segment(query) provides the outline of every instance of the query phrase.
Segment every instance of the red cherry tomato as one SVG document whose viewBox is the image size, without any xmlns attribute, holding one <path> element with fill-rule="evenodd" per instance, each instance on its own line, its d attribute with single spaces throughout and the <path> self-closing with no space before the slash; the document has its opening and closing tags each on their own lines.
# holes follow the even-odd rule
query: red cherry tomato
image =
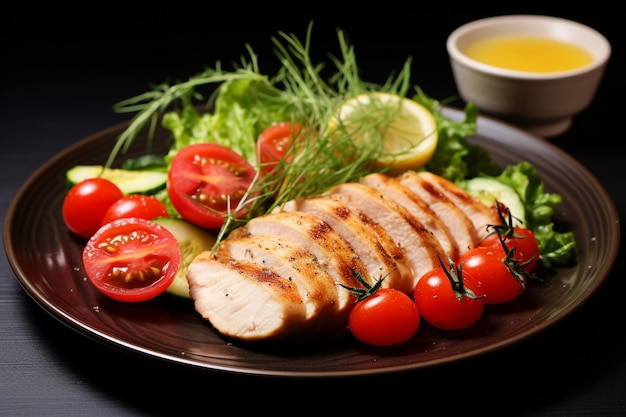
<svg viewBox="0 0 626 417">
<path fill-rule="evenodd" d="M 109 223 L 114 220 L 122 218 L 135 217 L 141 218 L 149 220 L 159 217 L 170 217 L 166 207 L 160 200 L 153 196 L 138 194 L 131 194 L 123 197 L 112 204 L 106 212 L 102 221 L 102 225 Z"/>
<path fill-rule="evenodd" d="M 428 272 L 419 279 L 414 291 L 414 300 L 421 315 L 424 320 L 435 327 L 446 330 L 458 330 L 468 328 L 477 322 L 482 316 L 484 309 L 485 299 L 476 296 L 470 288 L 466 287 L 461 273 L 456 269 L 452 271 L 446 270 L 441 266 Z"/>
<path fill-rule="evenodd" d="M 168 176 L 167 189 L 172 204 L 182 217 L 198 226 L 210 229 L 220 228 L 223 224 L 225 216 L 230 212 L 234 212 L 251 185 L 257 171 L 240 155 L 228 148 L 214 143 L 202 143 L 190 145 L 180 150 L 173 158 Z M 247 212 L 247 208 L 241 208 L 235 213 L 235 217 L 241 217 Z"/>
<path fill-rule="evenodd" d="M 349 315 L 349 328 L 352 334 L 359 340 L 370 345 L 381 346 L 389 346 L 399 344 L 408 340 L 416 333 L 420 322 L 420 314 L 414 302 L 406 293 L 390 288 L 381 288 L 371 295 L 355 303 Z"/>
<path fill-rule="evenodd" d="M 101 227 L 90 239 L 84 249 L 82 257 L 86 275 L 96 288 L 104 294 L 116 300 L 128 302 L 139 302 L 153 298 L 164 292 L 174 280 L 181 262 L 181 253 L 180 246 L 173 234 L 163 227 L 148 220 L 137 218 L 118 219 Z"/>
<path fill-rule="evenodd" d="M 486 304 L 498 304 L 514 300 L 523 293 L 525 289 L 526 277 L 521 271 L 515 271 L 507 267 L 505 260 L 507 255 L 502 247 L 496 247 L 478 246 L 468 251 L 458 259 L 458 263 L 462 269 L 465 284 L 474 291 L 476 295 L 485 297 L 484 300 Z"/>
<path fill-rule="evenodd" d="M 291 162 L 293 155 L 287 154 L 295 138 L 302 137 L 303 133 L 303 128 L 300 124 L 287 122 L 281 122 L 272 125 L 264 130 L 259 136 L 257 143 L 257 161 L 261 168 L 261 172 L 266 175 L 276 168 L 279 162 L 284 159 L 287 162 Z"/>
<path fill-rule="evenodd" d="M 527 272 L 531 272 L 538 263 L 540 256 L 540 252 L 538 242 L 532 230 L 520 226 L 516 226 L 508 229 L 501 235 L 504 243 L 508 249 L 515 249 L 514 259 L 518 260 L 522 266 Z M 492 246 L 501 247 L 502 245 L 497 233 L 495 232 L 481 242 L 480 246 Z"/>
<path fill-rule="evenodd" d="M 84 238 L 89 238 L 100 228 L 104 216 L 109 207 L 115 202 L 125 196 L 118 186 L 109 180 L 97 177 L 81 181 L 74 185 L 67 193 L 64 199 L 62 207 L 62 215 L 65 223 L 68 229 L 75 234 Z"/>
</svg>

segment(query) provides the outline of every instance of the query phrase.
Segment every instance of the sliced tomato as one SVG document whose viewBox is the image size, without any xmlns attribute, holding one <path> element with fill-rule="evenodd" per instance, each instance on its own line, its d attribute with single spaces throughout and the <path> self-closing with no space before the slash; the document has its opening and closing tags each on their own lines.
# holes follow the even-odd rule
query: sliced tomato
<svg viewBox="0 0 626 417">
<path fill-rule="evenodd" d="M 243 157 L 229 148 L 213 143 L 191 144 L 180 150 L 173 158 L 168 176 L 167 189 L 172 204 L 182 217 L 198 226 L 210 229 L 220 228 L 223 224 L 225 215 L 233 212 L 236 218 L 247 214 L 247 207 L 238 207 L 243 197 L 250 187 L 256 174 L 254 167 Z"/>
<path fill-rule="evenodd" d="M 266 175 L 275 169 L 280 161 L 290 162 L 294 156 L 289 152 L 291 148 L 295 138 L 299 138 L 304 134 L 302 125 L 296 123 L 284 122 L 279 122 L 265 129 L 259 136 L 257 143 L 257 161 L 261 168 L 261 172 Z"/>
<path fill-rule="evenodd" d="M 84 249 L 82 257 L 85 271 L 88 278 L 99 291 L 116 300 L 128 302 L 139 302 L 153 298 L 164 292 L 174 280 L 181 262 L 181 253 L 180 246 L 173 234 L 163 227 L 149 220 L 138 218 L 124 218 L 109 223 L 100 228 L 90 239 Z"/>
</svg>

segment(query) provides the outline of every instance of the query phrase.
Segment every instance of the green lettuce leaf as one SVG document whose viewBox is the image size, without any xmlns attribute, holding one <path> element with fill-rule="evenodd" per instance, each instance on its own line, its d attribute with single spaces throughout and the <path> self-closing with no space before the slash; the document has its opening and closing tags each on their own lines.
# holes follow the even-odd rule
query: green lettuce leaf
<svg viewBox="0 0 626 417">
<path fill-rule="evenodd" d="M 577 246 L 573 232 L 558 232 L 553 222 L 554 208 L 562 203 L 562 197 L 558 194 L 545 192 L 543 184 L 535 168 L 529 162 L 521 162 L 515 165 L 507 166 L 497 178 L 500 181 L 513 187 L 521 197 L 525 207 L 527 227 L 533 230 L 539 243 L 542 263 L 545 267 L 564 266 L 570 263 L 577 257 Z"/>
<path fill-rule="evenodd" d="M 279 95 L 275 88 L 265 80 L 249 79 L 239 79 L 222 83 L 219 88 L 215 99 L 213 112 L 202 111 L 192 104 L 191 97 L 187 97 L 183 102 L 183 109 L 179 112 L 167 112 L 163 118 L 163 126 L 172 132 L 174 140 L 168 155 L 170 159 L 181 149 L 190 144 L 212 142 L 228 147 L 240 154 L 251 163 L 255 164 L 256 152 L 256 140 L 259 133 L 273 122 L 280 120 L 288 120 L 288 114 L 271 99 Z"/>
</svg>

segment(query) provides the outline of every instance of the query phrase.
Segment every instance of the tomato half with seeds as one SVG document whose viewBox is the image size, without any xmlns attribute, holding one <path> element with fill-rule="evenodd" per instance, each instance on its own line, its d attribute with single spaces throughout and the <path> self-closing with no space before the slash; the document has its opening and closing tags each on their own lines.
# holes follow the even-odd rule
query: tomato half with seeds
<svg viewBox="0 0 626 417">
<path fill-rule="evenodd" d="M 302 125 L 296 123 L 284 122 L 280 122 L 272 125 L 265 129 L 259 136 L 257 142 L 257 161 L 261 167 L 261 171 L 266 175 L 276 168 L 279 162 L 284 159 L 285 162 L 290 162 L 293 156 L 288 153 L 293 144 L 294 138 L 300 137 L 304 134 Z"/>
<path fill-rule="evenodd" d="M 181 253 L 180 246 L 173 234 L 163 227 L 149 220 L 138 218 L 125 218 L 113 221 L 100 228 L 90 239 L 84 248 L 82 256 L 85 273 L 94 286 L 104 294 L 118 301 L 131 302 L 139 302 L 151 299 L 163 293 L 174 280 L 181 262 Z"/>
<path fill-rule="evenodd" d="M 241 217 L 247 213 L 247 207 L 238 207 L 242 199 L 248 191 L 256 175 L 256 170 L 246 159 L 231 149 L 214 143 L 201 143 L 187 146 L 179 151 L 172 160 L 168 177 L 167 188 L 171 203 L 183 218 L 201 227 L 209 229 L 217 229 L 223 225 L 224 217 L 230 213 L 234 213 L 235 217 Z"/>
</svg>

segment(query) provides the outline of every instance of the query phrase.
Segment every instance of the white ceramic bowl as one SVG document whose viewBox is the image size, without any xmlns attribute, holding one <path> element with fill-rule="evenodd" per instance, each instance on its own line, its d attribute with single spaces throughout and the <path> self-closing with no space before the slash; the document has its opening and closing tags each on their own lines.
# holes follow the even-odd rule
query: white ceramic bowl
<svg viewBox="0 0 626 417">
<path fill-rule="evenodd" d="M 580 23 L 556 17 L 535 15 L 505 15 L 476 20 L 461 26 L 450 34 L 446 44 L 456 85 L 461 98 L 467 102 L 474 102 L 481 112 L 515 124 L 536 135 L 546 137 L 556 136 L 568 130 L 571 125 L 573 116 L 588 107 L 595 95 L 611 53 L 611 47 L 607 39 L 597 31 Z M 540 36 L 577 45 L 590 53 L 593 58 L 591 63 L 577 69 L 555 72 L 532 72 L 512 70 L 485 64 L 470 58 L 462 52 L 472 43 L 489 37 L 502 36 Z"/>
</svg>

